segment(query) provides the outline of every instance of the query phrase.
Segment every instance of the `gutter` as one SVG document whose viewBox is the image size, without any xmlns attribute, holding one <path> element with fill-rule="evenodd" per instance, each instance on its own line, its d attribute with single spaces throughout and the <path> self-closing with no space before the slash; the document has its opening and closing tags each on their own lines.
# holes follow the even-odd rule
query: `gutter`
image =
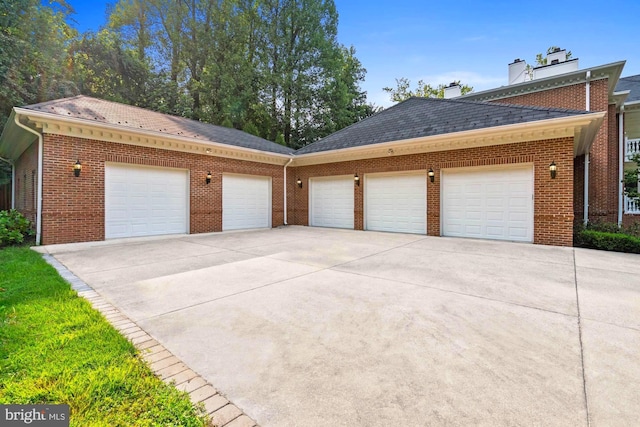
<svg viewBox="0 0 640 427">
<path fill-rule="evenodd" d="M 35 134 L 38 138 L 38 176 L 36 208 L 36 245 L 41 245 L 42 218 L 42 192 L 43 179 L 42 175 L 43 171 L 43 138 L 41 134 L 23 124 L 19 121 L 18 114 L 13 117 L 16 125 L 30 133 Z M 12 192 L 12 203 L 15 203 L 14 197 Z M 15 167 L 13 172 L 15 176 Z M 13 185 L 15 186 L 15 181 Z"/>
<path fill-rule="evenodd" d="M 284 201 L 284 221 L 283 221 L 285 226 L 288 225 L 287 220 L 287 167 L 294 161 L 293 157 L 289 159 L 289 160 L 284 166 L 284 173 L 283 171 L 284 177 L 283 187 Z"/>
</svg>

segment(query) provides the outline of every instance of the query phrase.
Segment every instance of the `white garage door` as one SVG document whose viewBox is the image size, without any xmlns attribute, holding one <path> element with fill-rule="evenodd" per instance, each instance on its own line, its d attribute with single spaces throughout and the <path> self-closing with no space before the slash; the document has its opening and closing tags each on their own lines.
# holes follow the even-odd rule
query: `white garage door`
<svg viewBox="0 0 640 427">
<path fill-rule="evenodd" d="M 309 222 L 311 226 L 354 229 L 354 183 L 353 176 L 347 176 L 345 177 L 317 178 L 310 179 L 310 203 L 309 214 L 310 218 Z"/>
<path fill-rule="evenodd" d="M 409 173 L 386 175 L 366 175 L 364 180 L 365 190 L 365 200 L 366 220 L 365 229 L 370 230 L 411 233 L 426 234 L 426 172 Z"/>
<path fill-rule="evenodd" d="M 188 171 L 184 170 L 116 164 L 107 164 L 105 168 L 105 238 L 111 238 L 188 233 Z"/>
<path fill-rule="evenodd" d="M 222 179 L 223 219 L 222 230 L 231 230 L 261 228 L 271 228 L 271 177 L 240 175 L 229 175 L 225 174 Z"/>
<path fill-rule="evenodd" d="M 442 235 L 449 236 L 532 242 L 533 238 L 533 166 L 525 166 L 514 168 L 486 169 L 443 171 L 442 180 Z"/>
</svg>

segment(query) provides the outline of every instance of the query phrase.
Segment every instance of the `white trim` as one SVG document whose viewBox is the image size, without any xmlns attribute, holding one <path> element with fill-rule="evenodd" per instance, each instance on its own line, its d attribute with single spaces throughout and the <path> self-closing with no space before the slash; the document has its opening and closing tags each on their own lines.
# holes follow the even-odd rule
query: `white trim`
<svg viewBox="0 0 640 427">
<path fill-rule="evenodd" d="M 428 182 L 427 169 L 419 169 L 415 170 L 396 171 L 386 172 L 382 172 L 366 173 L 361 179 L 362 181 L 361 185 L 364 185 L 363 200 L 363 230 L 369 230 L 368 225 L 368 208 L 367 203 L 369 192 L 369 187 L 366 181 L 370 178 L 378 178 L 388 176 L 420 176 L 424 179 L 425 185 L 425 204 L 424 209 L 425 230 L 424 235 L 428 234 L 428 193 L 429 189 L 428 186 L 430 182 Z"/>
<path fill-rule="evenodd" d="M 531 174 L 531 186 L 530 190 L 532 195 L 531 208 L 531 219 L 530 228 L 531 234 L 530 239 L 524 243 L 533 243 L 535 239 L 535 206 L 536 202 L 535 181 L 535 164 L 531 162 L 519 163 L 496 165 L 461 167 L 441 169 L 439 178 L 440 180 L 440 236 L 444 236 L 444 221 L 445 217 L 444 206 L 444 176 L 448 173 L 457 174 L 463 174 L 467 172 L 481 172 L 513 170 L 523 170 L 528 169 Z"/>
<path fill-rule="evenodd" d="M 600 126 L 607 112 L 603 111 L 580 115 L 493 127 L 388 142 L 302 154 L 294 156 L 293 166 L 304 166 L 362 159 L 394 156 L 468 148 L 491 146 L 566 137 L 574 137 L 574 155 L 578 155 L 590 148 L 591 138 Z M 587 131 L 582 131 L 583 127 L 588 127 Z"/>
<path fill-rule="evenodd" d="M 221 187 L 222 192 L 221 196 L 222 208 L 221 218 L 222 226 L 222 231 L 229 231 L 246 230 L 246 228 L 238 228 L 224 229 L 224 176 L 233 177 L 241 177 L 259 179 L 264 179 L 268 181 L 268 206 L 267 208 L 268 212 L 267 227 L 260 227 L 260 229 L 269 229 L 273 227 L 272 217 L 273 209 L 273 202 L 272 204 L 273 193 L 272 186 L 273 180 L 272 176 L 264 175 L 252 174 L 230 173 L 224 172 L 221 176 Z"/>
<path fill-rule="evenodd" d="M 337 180 L 349 180 L 352 190 L 352 200 L 353 210 L 352 214 L 353 218 L 353 222 L 350 228 L 344 228 L 347 229 L 355 229 L 355 189 L 352 187 L 356 185 L 355 184 L 353 179 L 354 175 L 344 174 L 340 175 L 334 175 L 326 176 L 310 177 L 307 179 L 308 191 L 308 222 L 309 226 L 320 227 L 320 226 L 314 225 L 313 210 L 314 207 L 313 202 L 314 199 L 313 194 L 313 183 L 317 182 Z"/>
<path fill-rule="evenodd" d="M 15 107 L 16 116 L 20 115 L 25 117 L 44 133 L 55 134 L 124 144 L 157 148 L 206 155 L 244 160 L 270 164 L 284 165 L 292 155 L 276 153 L 241 147 L 193 138 L 142 129 L 129 128 L 124 126 L 90 121 L 85 119 L 66 117 Z"/>
<path fill-rule="evenodd" d="M 44 151 L 42 133 L 36 131 L 28 127 L 20 122 L 17 114 L 13 117 L 16 125 L 30 133 L 35 134 L 38 138 L 38 183 L 37 188 L 36 211 L 36 234 L 35 245 L 41 245 L 42 222 L 42 218 L 43 180 L 42 174 L 43 170 L 43 149 Z"/>
<path fill-rule="evenodd" d="M 108 166 L 143 169 L 164 170 L 170 170 L 178 172 L 186 172 L 186 189 L 185 212 L 185 232 L 176 234 L 190 235 L 190 209 L 191 203 L 190 180 L 190 176 L 191 172 L 190 169 L 171 167 L 137 164 L 117 162 L 104 162 L 103 175 L 104 188 L 103 191 L 104 213 L 104 226 L 105 240 L 110 240 L 122 238 L 123 237 L 107 238 L 106 227 L 107 227 L 106 220 L 106 213 L 107 209 L 106 194 L 107 184 L 106 173 Z M 146 236 L 131 236 L 134 237 L 148 237 Z M 166 235 L 173 235 L 171 234 L 163 234 Z"/>
<path fill-rule="evenodd" d="M 584 216 L 583 221 L 585 225 L 589 222 L 589 176 L 590 156 L 590 152 L 586 152 L 585 155 L 584 187 Z M 586 111 L 590 111 L 590 89 L 591 71 L 587 70 L 585 76 L 586 86 L 585 84 Z"/>
</svg>

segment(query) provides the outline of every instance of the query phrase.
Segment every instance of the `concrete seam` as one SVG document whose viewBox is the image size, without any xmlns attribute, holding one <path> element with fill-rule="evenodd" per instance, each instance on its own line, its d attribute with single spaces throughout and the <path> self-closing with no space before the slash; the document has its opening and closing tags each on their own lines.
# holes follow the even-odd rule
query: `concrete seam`
<svg viewBox="0 0 640 427">
<path fill-rule="evenodd" d="M 47 253 L 41 254 L 44 260 L 55 269 L 62 278 L 77 292 L 78 296 L 83 298 L 92 304 L 92 309 L 101 312 L 95 308 L 92 302 L 79 293 L 79 290 L 83 291 L 90 290 L 97 293 L 97 296 L 93 296 L 91 300 L 101 303 L 106 303 L 106 300 L 89 285 L 79 278 L 53 256 Z M 109 324 L 137 348 L 143 361 L 156 376 L 165 383 L 169 377 L 163 379 L 161 375 L 158 375 L 158 371 L 151 368 L 151 363 L 147 362 L 141 355 L 145 350 L 138 347 L 149 340 L 138 343 L 134 343 L 115 327 L 110 320 L 105 317 Z M 175 374 L 177 375 L 191 368 L 177 357 L 163 345 L 158 343 L 162 348 L 160 351 L 165 350 L 171 355 L 166 357 L 176 357 L 179 363 L 183 363 L 186 369 Z M 256 427 L 259 425 L 241 409 L 236 403 L 228 402 L 235 406 L 241 412 L 236 418 L 244 415 L 251 419 Z M 189 380 L 190 382 L 199 378 L 203 380 L 205 385 L 209 385 L 215 389 L 209 382 L 196 372 L 192 370 L 197 375 Z M 113 310 L 137 326 L 131 319 L 113 305 Z M 218 427 L 223 427 L 234 420 L 230 420 L 222 425 L 215 425 Z M 175 388 L 178 384 L 167 383 Z M 149 334 L 150 340 L 154 338 Z M 145 329 L 139 328 L 143 331 Z"/>
<path fill-rule="evenodd" d="M 580 350 L 580 354 L 582 373 L 583 391 L 583 395 L 585 404 L 587 427 L 590 427 L 590 415 L 587 390 L 585 370 L 584 355 L 584 351 L 582 335 L 581 317 L 580 308 L 578 288 L 577 269 L 575 257 L 575 250 L 573 251 L 574 269 L 574 278 L 576 298 L 577 314 L 579 338 Z"/>
<path fill-rule="evenodd" d="M 337 269 L 335 271 L 347 274 L 388 281 L 405 284 L 406 285 L 454 294 L 468 297 L 510 305 L 544 312 L 569 317 L 577 317 L 574 315 L 537 307 L 520 304 L 515 302 L 485 297 L 478 295 L 470 294 L 442 288 L 403 281 L 395 279 L 391 279 L 359 273 Z"/>
</svg>

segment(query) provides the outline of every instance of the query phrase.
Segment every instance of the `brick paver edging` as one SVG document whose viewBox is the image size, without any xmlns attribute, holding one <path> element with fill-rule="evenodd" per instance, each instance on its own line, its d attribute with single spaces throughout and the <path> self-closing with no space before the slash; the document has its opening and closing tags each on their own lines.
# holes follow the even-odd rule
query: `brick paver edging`
<svg viewBox="0 0 640 427">
<path fill-rule="evenodd" d="M 79 295 L 89 301 L 95 309 L 102 313 L 107 320 L 125 337 L 135 345 L 143 358 L 149 365 L 153 372 L 165 382 L 174 385 L 177 389 L 187 392 L 193 404 L 202 403 L 214 426 L 221 427 L 257 427 L 256 423 L 241 410 L 218 392 L 212 385 L 185 364 L 134 322 L 107 301 L 91 287 L 75 275 L 50 254 L 42 254 L 43 258 L 58 271 L 62 278 L 64 278 Z"/>
</svg>

